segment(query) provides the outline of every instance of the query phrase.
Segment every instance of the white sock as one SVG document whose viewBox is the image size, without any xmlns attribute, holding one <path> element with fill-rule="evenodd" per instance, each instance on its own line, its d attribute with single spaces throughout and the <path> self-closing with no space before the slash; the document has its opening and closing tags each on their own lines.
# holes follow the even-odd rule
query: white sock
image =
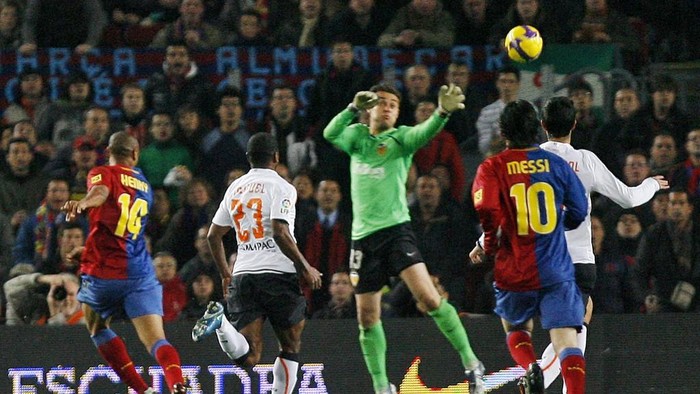
<svg viewBox="0 0 700 394">
<path fill-rule="evenodd" d="M 582 327 L 581 332 L 577 334 L 577 346 L 582 352 L 585 355 L 586 346 L 587 342 L 587 326 L 584 324 Z"/>
<path fill-rule="evenodd" d="M 297 381 L 298 362 L 278 356 L 275 360 L 273 367 L 273 386 L 272 393 L 286 394 L 290 394 L 292 393 Z"/>
<path fill-rule="evenodd" d="M 221 326 L 216 332 L 220 346 L 225 353 L 233 360 L 235 360 L 247 354 L 249 350 L 249 345 L 245 337 L 236 330 L 226 318 L 223 317 Z"/>
<path fill-rule="evenodd" d="M 543 370 L 545 388 L 548 388 L 559 375 L 561 370 L 560 361 L 555 351 L 552 342 L 547 347 L 542 354 L 541 360 L 540 364 Z"/>
</svg>

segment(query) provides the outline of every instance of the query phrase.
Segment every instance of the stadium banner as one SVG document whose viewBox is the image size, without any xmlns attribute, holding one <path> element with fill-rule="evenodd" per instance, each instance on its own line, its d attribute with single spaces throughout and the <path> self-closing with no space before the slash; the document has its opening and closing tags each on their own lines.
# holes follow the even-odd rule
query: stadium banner
<svg viewBox="0 0 700 394">
<path fill-rule="evenodd" d="M 76 56 L 69 48 L 49 48 L 27 57 L 15 51 L 0 51 L 0 86 L 4 87 L 0 99 L 0 109 L 15 99 L 18 73 L 27 68 L 38 68 L 48 81 L 47 87 L 50 98 L 55 99 L 61 94 L 63 78 L 71 71 L 82 70 L 91 78 L 95 94 L 94 103 L 107 108 L 119 108 L 120 88 L 124 83 L 135 81 L 144 83 L 151 74 L 162 69 L 164 50 L 152 49 L 118 48 L 114 49 L 96 48 L 82 56 Z M 233 84 L 242 88 L 247 97 L 248 117 L 260 118 L 268 103 L 269 88 L 279 82 L 285 82 L 297 87 L 302 109 L 308 102 L 309 89 L 314 83 L 313 78 L 327 67 L 330 48 L 258 47 L 238 47 L 228 46 L 209 51 L 193 53 L 192 57 L 203 74 L 208 76 L 213 84 L 219 88 L 226 84 Z M 449 49 L 431 49 L 406 50 L 370 47 L 354 47 L 355 60 L 376 75 L 378 79 L 396 83 L 400 87 L 404 70 L 413 64 L 420 63 L 429 65 L 436 86 L 444 82 L 443 75 L 449 62 L 456 61 L 467 63 L 472 71 L 471 84 L 486 94 L 493 90 L 492 75 L 509 60 L 504 54 L 493 46 L 456 46 Z M 613 45 L 545 45 L 542 58 L 526 66 L 534 74 L 526 80 L 526 85 L 538 86 L 542 79 L 534 70 L 551 68 L 557 73 L 570 73 L 582 68 L 597 66 L 610 68 L 613 63 Z"/>
<path fill-rule="evenodd" d="M 700 348 L 694 344 L 700 343 L 700 314 L 664 314 L 660 315 L 595 315 L 589 331 L 587 352 L 587 392 L 616 394 L 633 393 L 688 393 L 700 386 Z M 127 389 L 99 356 L 84 327 L 0 326 L 0 393 L 78 393 L 82 394 L 127 393 Z M 467 389 L 459 358 L 429 318 L 384 319 L 388 342 L 387 362 L 389 379 L 405 394 L 466 393 Z M 372 385 L 359 348 L 357 323 L 353 320 L 308 320 L 303 338 L 297 389 L 299 394 L 355 394 L 372 392 Z M 193 322 L 181 322 L 165 325 L 168 338 L 180 351 L 184 373 L 190 378 L 192 394 L 270 393 L 273 363 L 278 351 L 272 331 L 266 323 L 264 347 L 261 363 L 249 370 L 233 365 L 220 349 L 214 335 L 196 344 L 189 338 Z M 525 372 L 510 359 L 499 319 L 494 316 L 463 317 L 475 352 L 484 361 L 487 371 L 486 382 L 489 393 L 516 393 L 515 380 Z M 160 393 L 168 393 L 161 369 L 139 341 L 131 325 L 119 322 L 112 326 L 123 338 L 144 379 Z M 534 344 L 541 351 L 548 342 L 547 335 L 536 322 Z M 560 380 L 549 391 L 561 392 Z"/>
</svg>

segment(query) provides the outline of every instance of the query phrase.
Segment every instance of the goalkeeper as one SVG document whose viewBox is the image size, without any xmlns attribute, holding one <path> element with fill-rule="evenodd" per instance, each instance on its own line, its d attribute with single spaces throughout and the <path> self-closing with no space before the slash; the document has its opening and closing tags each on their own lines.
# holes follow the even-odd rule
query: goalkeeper
<svg viewBox="0 0 700 394">
<path fill-rule="evenodd" d="M 349 106 L 333 118 L 324 131 L 324 137 L 351 157 L 351 193 L 353 204 L 352 245 L 350 260 L 350 278 L 355 289 L 360 329 L 360 344 L 376 393 L 395 393 L 395 386 L 389 383 L 386 371 L 386 340 L 380 317 L 381 288 L 388 283 L 389 277 L 399 275 L 416 299 L 426 305 L 430 315 L 448 340 L 459 353 L 472 394 L 484 392 L 484 367 L 472 350 L 465 330 L 453 306 L 440 297 L 432 282 L 417 246 L 408 211 L 405 186 L 414 153 L 442 130 L 451 112 L 464 108 L 464 96 L 460 88 L 452 85 L 441 87 L 439 94 L 439 107 L 429 119 L 413 127 L 401 126 L 396 129 L 395 124 L 399 114 L 400 94 L 392 85 L 375 85 L 368 91 L 359 91 Z M 369 125 L 351 123 L 359 111 L 369 111 Z"/>
</svg>

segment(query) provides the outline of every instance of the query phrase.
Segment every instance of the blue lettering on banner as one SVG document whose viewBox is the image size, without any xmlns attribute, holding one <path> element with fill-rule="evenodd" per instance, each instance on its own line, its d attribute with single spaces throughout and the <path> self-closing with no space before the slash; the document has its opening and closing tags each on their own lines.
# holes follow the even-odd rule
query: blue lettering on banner
<svg viewBox="0 0 700 394">
<path fill-rule="evenodd" d="M 98 76 L 98 75 L 102 73 L 102 67 L 98 64 L 90 62 L 90 57 L 95 56 L 99 58 L 101 55 L 101 51 L 97 48 L 93 48 L 93 49 L 81 57 L 81 68 L 89 77 L 94 78 Z"/>
<path fill-rule="evenodd" d="M 135 54 L 132 48 L 116 48 L 113 53 L 113 75 L 116 77 L 122 76 L 123 69 L 126 68 L 126 76 L 136 76 L 136 67 Z"/>
<path fill-rule="evenodd" d="M 225 74 L 228 69 L 239 69 L 238 61 L 237 52 L 235 47 L 228 46 L 226 47 L 221 47 L 216 50 L 216 72 L 221 75 Z"/>
<path fill-rule="evenodd" d="M 108 78 L 104 76 L 101 76 L 93 80 L 94 100 L 97 105 L 108 108 L 112 106 L 114 99 L 111 93 L 112 89 L 112 79 Z"/>
<path fill-rule="evenodd" d="M 250 47 L 248 50 L 248 57 L 250 73 L 260 75 L 269 75 L 271 71 L 269 67 L 262 67 L 258 66 L 258 48 L 254 47 Z"/>
<path fill-rule="evenodd" d="M 419 49 L 415 51 L 414 56 L 414 64 L 425 64 L 429 66 L 429 71 L 431 75 L 435 75 L 437 72 L 437 68 L 435 65 L 435 61 L 437 57 L 437 53 L 435 49 L 431 48 L 427 48 L 423 49 Z"/>
<path fill-rule="evenodd" d="M 52 75 L 67 75 L 69 71 L 68 63 L 70 59 L 70 53 L 69 49 L 65 48 L 51 48 L 48 50 L 49 54 L 49 73 Z"/>
<path fill-rule="evenodd" d="M 274 68 L 274 74 L 278 76 L 283 74 L 294 75 L 298 75 L 298 55 L 295 47 L 289 47 L 287 48 L 274 48 L 273 52 Z M 287 67 L 283 67 L 283 64 L 287 64 Z"/>
<path fill-rule="evenodd" d="M 473 51 L 471 46 L 456 46 L 451 49 L 450 54 L 451 58 L 453 62 L 463 63 L 467 64 L 468 68 L 473 72 L 475 70 L 474 66 L 473 55 Z"/>
</svg>

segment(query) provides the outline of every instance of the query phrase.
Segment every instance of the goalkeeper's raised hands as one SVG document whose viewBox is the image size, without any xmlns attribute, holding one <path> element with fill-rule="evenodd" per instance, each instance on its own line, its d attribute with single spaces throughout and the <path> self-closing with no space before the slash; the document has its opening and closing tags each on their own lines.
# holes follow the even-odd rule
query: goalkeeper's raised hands
<svg viewBox="0 0 700 394">
<path fill-rule="evenodd" d="M 465 107 L 464 103 L 465 97 L 460 87 L 453 84 L 448 85 L 450 86 L 445 85 L 441 86 L 438 97 L 439 110 L 449 113 L 459 109 L 464 109 Z"/>
<path fill-rule="evenodd" d="M 378 96 L 375 92 L 367 91 L 358 91 L 353 99 L 352 106 L 359 110 L 366 110 L 370 109 L 378 104 L 379 100 Z"/>
</svg>

